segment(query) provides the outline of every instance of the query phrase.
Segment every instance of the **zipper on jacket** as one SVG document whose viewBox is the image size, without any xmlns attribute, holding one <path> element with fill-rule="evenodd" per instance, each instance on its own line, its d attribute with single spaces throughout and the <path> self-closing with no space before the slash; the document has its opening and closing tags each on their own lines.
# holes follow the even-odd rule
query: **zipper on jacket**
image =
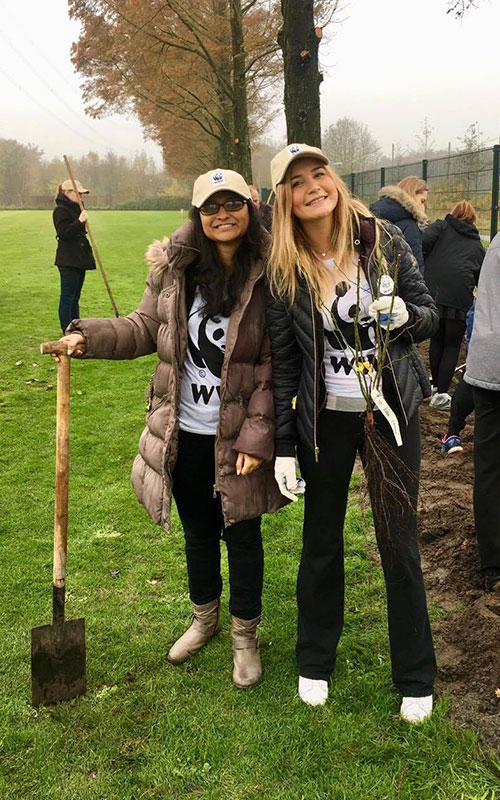
<svg viewBox="0 0 500 800">
<path fill-rule="evenodd" d="M 315 312 L 312 291 L 306 276 L 306 282 L 308 286 L 310 299 L 312 316 L 313 336 L 314 358 L 314 375 L 313 414 L 313 433 L 314 455 L 316 464 L 319 460 L 319 456 L 320 450 L 317 441 L 317 372 L 317 348 L 316 333 Z"/>
<path fill-rule="evenodd" d="M 234 349 L 234 345 L 230 353 L 226 349 L 221 372 L 221 376 L 220 407 L 222 405 L 229 364 Z M 217 483 L 218 470 L 217 447 L 219 438 L 220 420 L 220 410 L 219 412 L 219 420 L 215 437 L 214 444 L 215 482 L 213 485 L 213 498 L 216 498 L 217 491 L 219 491 Z M 244 305 L 241 309 L 240 320 L 234 342 L 236 344 L 240 324 L 246 310 L 253 296 L 255 286 L 260 278 L 260 274 L 253 279 L 253 284 L 250 289 Z M 221 504 L 224 522 L 227 524 L 226 516 L 225 514 L 221 496 Z M 244 405 L 241 391 L 238 400 L 240 405 Z"/>
</svg>

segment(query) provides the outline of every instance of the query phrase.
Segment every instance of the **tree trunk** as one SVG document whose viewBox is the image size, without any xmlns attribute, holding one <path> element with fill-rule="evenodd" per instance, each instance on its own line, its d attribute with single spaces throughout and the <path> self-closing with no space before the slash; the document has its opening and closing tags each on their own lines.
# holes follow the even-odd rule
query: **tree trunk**
<svg viewBox="0 0 500 800">
<path fill-rule="evenodd" d="M 241 0 L 230 0 L 230 14 L 232 45 L 233 87 L 233 130 L 234 134 L 233 153 L 233 162 L 235 170 L 242 174 L 248 183 L 252 183 L 252 174 L 250 140 L 249 135 L 246 76 L 246 55 L 244 47 L 243 22 L 242 15 Z"/>
<path fill-rule="evenodd" d="M 284 71 L 284 100 L 288 143 L 302 142 L 321 147 L 320 96 L 319 88 L 322 78 L 318 65 L 318 57 L 319 39 L 316 34 L 314 23 L 314 0 L 281 0 L 283 27 L 278 35 L 278 43 L 283 51 Z"/>
</svg>

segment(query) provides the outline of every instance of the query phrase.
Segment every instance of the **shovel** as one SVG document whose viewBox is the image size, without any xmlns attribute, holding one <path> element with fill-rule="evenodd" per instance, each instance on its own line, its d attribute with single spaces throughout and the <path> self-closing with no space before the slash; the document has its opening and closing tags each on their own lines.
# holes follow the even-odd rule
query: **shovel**
<svg viewBox="0 0 500 800">
<path fill-rule="evenodd" d="M 57 365 L 57 417 L 54 538 L 52 624 L 34 628 L 31 632 L 31 655 L 32 705 L 36 707 L 42 704 L 53 704 L 71 699 L 86 692 L 86 659 L 84 618 L 64 621 L 65 601 L 69 474 L 69 407 L 70 359 L 67 354 L 67 346 L 57 341 L 43 343 L 40 348 L 42 354 L 56 354 L 59 358 Z"/>
</svg>

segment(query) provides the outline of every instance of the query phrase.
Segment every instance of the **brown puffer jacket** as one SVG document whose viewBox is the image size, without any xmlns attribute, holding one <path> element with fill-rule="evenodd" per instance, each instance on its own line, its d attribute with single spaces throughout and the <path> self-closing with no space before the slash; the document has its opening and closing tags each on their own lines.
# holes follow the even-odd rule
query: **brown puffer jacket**
<svg viewBox="0 0 500 800">
<path fill-rule="evenodd" d="M 147 278 L 147 286 L 139 308 L 124 318 L 74 320 L 66 332 L 80 331 L 86 339 L 87 358 L 131 359 L 157 351 L 159 360 L 150 385 L 147 423 L 139 441 L 139 452 L 133 464 L 132 482 L 138 498 L 155 523 L 169 530 L 172 489 L 172 472 L 177 459 L 179 408 L 182 373 L 188 345 L 185 270 L 196 258 L 192 225 L 188 221 L 169 238 L 154 242 L 146 253 L 147 262 L 152 266 Z M 225 523 L 229 525 L 275 510 L 287 502 L 280 492 L 273 475 L 274 439 L 274 410 L 271 382 L 270 346 L 266 332 L 264 298 L 264 255 L 252 265 L 238 305 L 230 315 L 221 379 L 219 428 L 216 437 L 216 483 L 213 489 L 220 492 Z M 260 468 L 246 476 L 236 476 L 235 465 L 238 451 L 265 460 Z"/>
</svg>

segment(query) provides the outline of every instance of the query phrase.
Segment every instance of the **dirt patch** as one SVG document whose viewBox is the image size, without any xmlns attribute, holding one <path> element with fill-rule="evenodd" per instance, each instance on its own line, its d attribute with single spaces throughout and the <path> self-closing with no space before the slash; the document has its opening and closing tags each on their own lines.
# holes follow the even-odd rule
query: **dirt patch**
<svg viewBox="0 0 500 800">
<path fill-rule="evenodd" d="M 443 457 L 440 452 L 440 438 L 446 431 L 448 414 L 432 410 L 425 402 L 421 408 L 422 444 L 422 465 L 419 512 L 420 547 L 426 584 L 430 596 L 449 614 L 433 626 L 439 671 L 436 691 L 450 697 L 452 717 L 459 723 L 477 729 L 483 747 L 500 752 L 500 592 L 484 593 L 475 536 L 472 499 L 473 485 L 473 417 L 462 434 L 463 452 Z"/>
</svg>

